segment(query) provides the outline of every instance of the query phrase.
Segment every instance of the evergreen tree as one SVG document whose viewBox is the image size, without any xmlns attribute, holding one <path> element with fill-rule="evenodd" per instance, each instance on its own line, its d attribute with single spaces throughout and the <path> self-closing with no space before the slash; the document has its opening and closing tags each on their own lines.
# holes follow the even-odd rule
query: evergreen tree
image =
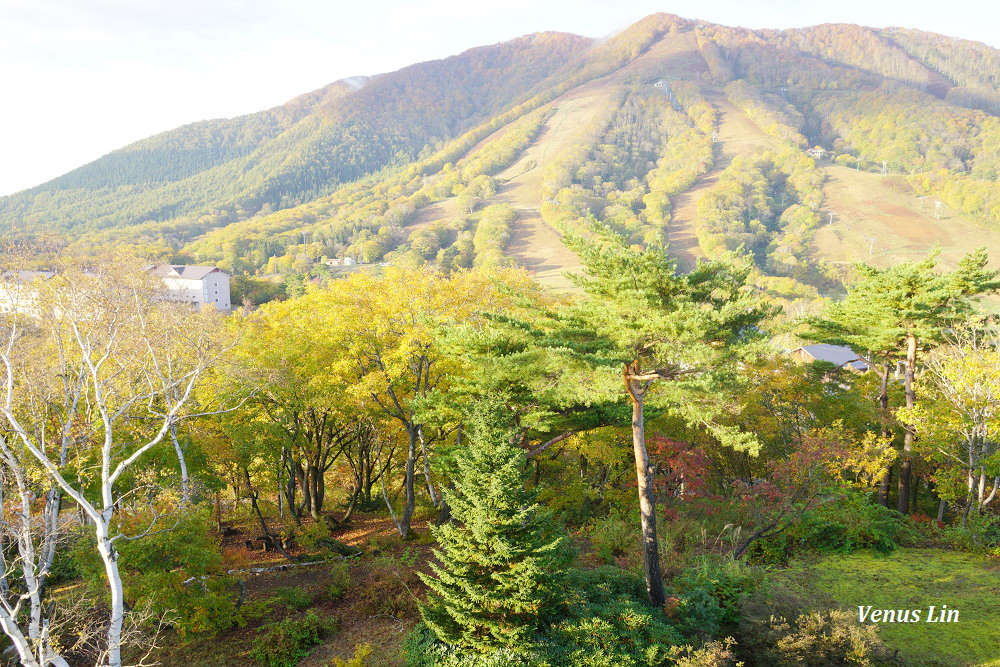
<svg viewBox="0 0 1000 667">
<path fill-rule="evenodd" d="M 664 384 L 665 404 L 689 423 L 706 425 L 724 443 L 740 450 L 752 450 L 757 444 L 752 437 L 714 423 L 719 399 L 732 388 L 734 364 L 761 340 L 758 326 L 779 312 L 749 285 L 750 265 L 721 260 L 701 262 L 688 274 L 678 274 L 675 260 L 661 247 L 638 249 L 628 244 L 629 240 L 602 223 L 592 222 L 588 238 L 570 234 L 563 237 L 566 245 L 580 256 L 584 275 L 570 276 L 589 296 L 572 310 L 582 329 L 593 331 L 593 337 L 607 343 L 600 353 L 602 367 L 612 363 L 619 368 L 632 409 L 632 432 L 640 510 L 645 575 L 650 605 L 661 608 L 665 601 L 658 546 L 653 476 L 645 443 L 645 401 L 653 383 Z"/>
<path fill-rule="evenodd" d="M 947 329 L 971 312 L 973 298 L 1000 291 L 1000 272 L 987 268 L 988 257 L 985 246 L 967 254 L 952 273 L 936 272 L 938 251 L 919 262 L 907 261 L 884 269 L 864 264 L 855 265 L 861 279 L 852 286 L 844 300 L 829 307 L 825 317 L 806 320 L 811 328 L 806 337 L 829 343 L 849 345 L 860 351 L 866 351 L 884 359 L 880 405 L 886 410 L 888 406 L 887 384 L 889 359 L 904 358 L 904 383 L 906 407 L 912 410 L 916 402 L 915 381 L 919 352 L 941 342 Z M 913 442 L 917 436 L 911 425 L 905 431 L 898 480 L 897 511 L 909 513 Z M 884 500 L 888 483 L 884 482 L 880 498 Z"/>
<path fill-rule="evenodd" d="M 566 537 L 558 533 L 548 513 L 534 501 L 535 494 L 524 487 L 524 453 L 513 445 L 505 407 L 495 400 L 479 403 L 470 422 L 470 444 L 457 458 L 458 473 L 454 491 L 447 494 L 455 522 L 431 529 L 441 549 L 433 551 L 440 564 L 431 564 L 435 576 L 420 574 L 432 591 L 421 611 L 424 622 L 441 641 L 477 652 L 487 652 L 501 648 L 527 653 L 538 630 L 562 608 L 562 570 L 570 558 Z"/>
</svg>

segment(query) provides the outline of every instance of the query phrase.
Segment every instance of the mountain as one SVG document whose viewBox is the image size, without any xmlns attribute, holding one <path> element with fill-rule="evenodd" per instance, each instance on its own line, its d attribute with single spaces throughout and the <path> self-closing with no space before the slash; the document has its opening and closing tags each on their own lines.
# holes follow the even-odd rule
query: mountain
<svg viewBox="0 0 1000 667">
<path fill-rule="evenodd" d="M 945 267 L 979 244 L 1000 252 L 1000 52 L 982 44 L 903 28 L 875 29 L 839 23 L 792 30 L 746 30 L 656 14 L 603 42 L 563 33 L 539 33 L 378 76 L 340 81 L 265 112 L 192 124 L 134 143 L 38 187 L 0 199 L 0 233 L 24 238 L 53 232 L 84 253 L 115 242 L 168 261 L 214 262 L 233 273 L 317 272 L 306 260 L 348 255 L 366 261 L 434 261 L 443 268 L 517 261 L 559 287 L 561 271 L 578 265 L 558 239 L 596 219 L 630 236 L 634 244 L 666 244 L 684 269 L 700 258 L 726 252 L 749 256 L 756 264 L 758 284 L 780 297 L 810 299 L 838 290 L 855 260 L 888 263 L 923 255 L 937 244 Z"/>
</svg>

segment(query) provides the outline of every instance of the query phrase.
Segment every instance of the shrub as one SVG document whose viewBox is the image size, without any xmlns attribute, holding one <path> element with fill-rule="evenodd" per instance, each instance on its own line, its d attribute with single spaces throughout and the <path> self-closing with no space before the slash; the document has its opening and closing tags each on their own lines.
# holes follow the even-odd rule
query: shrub
<svg viewBox="0 0 1000 667">
<path fill-rule="evenodd" d="M 357 646 L 353 657 L 346 661 L 339 658 L 334 658 L 331 662 L 327 663 L 326 667 L 366 667 L 366 660 L 372 654 L 373 650 L 371 643 L 365 643 L 365 644 Z"/>
<path fill-rule="evenodd" d="M 313 595 L 307 591 L 296 587 L 283 587 L 275 590 L 274 593 L 276 598 L 287 607 L 301 611 L 309 607 L 313 600 Z"/>
<path fill-rule="evenodd" d="M 736 656 L 731 649 L 736 642 L 731 638 L 727 638 L 721 641 L 711 642 L 697 649 L 688 646 L 671 648 L 667 655 L 672 661 L 672 667 L 726 667 L 732 664 Z"/>
<path fill-rule="evenodd" d="M 860 549 L 871 548 L 884 554 L 894 550 L 901 540 L 907 537 L 909 532 L 904 515 L 872 502 L 867 494 L 855 491 L 847 491 L 834 501 L 825 504 L 805 514 L 801 523 L 789 530 L 791 534 L 800 544 L 823 551 L 833 551 L 843 553 L 852 553 Z"/>
<path fill-rule="evenodd" d="M 593 667 L 616 667 L 630 665 L 656 665 L 664 663 L 670 648 L 683 642 L 682 637 L 659 610 L 650 608 L 645 601 L 623 596 L 604 602 L 590 602 L 572 607 L 566 619 L 554 625 L 548 632 L 549 641 L 546 652 L 554 664 Z"/>
<path fill-rule="evenodd" d="M 383 614 L 395 617 L 415 617 L 418 613 L 417 601 L 411 591 L 418 583 L 417 575 L 413 571 L 405 570 L 401 572 L 386 567 L 371 569 L 371 577 L 364 585 L 360 585 L 351 593 L 356 602 L 355 610 L 361 615 L 372 616 Z"/>
<path fill-rule="evenodd" d="M 942 541 L 951 547 L 967 551 L 1000 555 L 1000 517 L 993 514 L 972 511 L 969 515 L 965 526 L 958 524 L 945 527 L 942 532 Z"/>
<path fill-rule="evenodd" d="M 350 576 L 349 567 L 346 562 L 341 561 L 336 563 L 331 567 L 330 574 L 330 582 L 327 589 L 328 595 L 332 600 L 340 599 L 346 592 L 350 585 Z"/>
<path fill-rule="evenodd" d="M 614 563 L 615 557 L 635 552 L 638 548 L 639 534 L 635 521 L 629 520 L 629 516 L 619 508 L 613 508 L 606 516 L 595 520 L 590 532 L 590 541 L 596 553 L 602 561 L 608 564 Z"/>
<path fill-rule="evenodd" d="M 312 647 L 320 643 L 334 628 L 332 621 L 319 618 L 315 612 L 310 611 L 301 619 L 289 619 L 266 626 L 265 633 L 253 641 L 250 656 L 268 667 L 294 667 L 302 659 L 308 655 Z"/>
<path fill-rule="evenodd" d="M 742 629 L 741 644 L 752 664 L 770 667 L 827 667 L 831 665 L 853 665 L 859 667 L 873 667 L 877 665 L 894 664 L 894 657 L 878 636 L 878 628 L 873 625 L 860 625 L 852 612 L 836 610 L 828 612 L 811 612 L 800 615 L 791 623 L 782 617 L 771 616 L 766 619 L 746 619 Z"/>
<path fill-rule="evenodd" d="M 745 553 L 747 561 L 758 565 L 779 566 L 787 566 L 793 553 L 792 545 L 787 532 L 782 532 L 754 542 L 750 546 Z"/>
<path fill-rule="evenodd" d="M 673 582 L 682 595 L 682 602 L 678 606 L 677 615 L 679 626 L 689 632 L 699 626 L 703 629 L 696 634 L 712 636 L 714 632 L 707 632 L 713 620 L 717 626 L 735 623 L 740 619 L 740 603 L 758 590 L 763 582 L 763 572 L 739 560 L 706 556 L 697 565 L 682 572 Z M 718 612 L 714 612 L 710 599 L 717 604 Z"/>
</svg>

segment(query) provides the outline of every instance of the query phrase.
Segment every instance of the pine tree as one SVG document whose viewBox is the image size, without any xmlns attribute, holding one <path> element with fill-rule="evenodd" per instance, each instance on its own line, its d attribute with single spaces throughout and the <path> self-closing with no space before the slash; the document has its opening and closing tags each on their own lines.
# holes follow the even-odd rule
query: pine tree
<svg viewBox="0 0 1000 667">
<path fill-rule="evenodd" d="M 555 529 L 549 513 L 535 502 L 534 493 L 524 487 L 524 453 L 511 444 L 512 431 L 505 426 L 504 406 L 492 400 L 477 407 L 470 424 L 470 444 L 457 458 L 458 473 L 454 491 L 447 494 L 455 522 L 431 529 L 441 549 L 433 551 L 440 564 L 431 564 L 435 576 L 420 574 L 432 591 L 421 611 L 424 622 L 441 641 L 481 653 L 503 648 L 523 653 L 531 649 L 533 636 L 562 609 L 562 570 L 571 558 L 566 538 Z"/>
<path fill-rule="evenodd" d="M 825 317 L 806 320 L 812 329 L 805 336 L 823 342 L 849 345 L 858 350 L 872 352 L 884 360 L 882 390 L 879 401 L 884 411 L 888 409 L 887 379 L 889 358 L 903 358 L 906 407 L 912 410 L 916 402 L 915 383 L 919 352 L 941 342 L 948 328 L 972 312 L 972 298 L 1000 291 L 1000 272 L 987 268 L 988 260 L 987 250 L 983 247 L 969 253 L 960 261 L 956 270 L 946 273 L 937 273 L 937 250 L 920 262 L 908 261 L 884 269 L 864 264 L 855 265 L 861 279 L 851 287 L 844 300 L 829 307 Z M 913 445 L 916 435 L 912 427 L 906 428 L 899 469 L 897 510 L 909 514 L 909 506 Z M 888 489 L 887 480 L 879 496 L 884 499 Z"/>
</svg>

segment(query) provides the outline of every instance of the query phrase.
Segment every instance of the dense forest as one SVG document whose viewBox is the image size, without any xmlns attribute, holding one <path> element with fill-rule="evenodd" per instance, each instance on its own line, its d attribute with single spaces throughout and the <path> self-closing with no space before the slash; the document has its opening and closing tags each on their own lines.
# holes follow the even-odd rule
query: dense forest
<svg viewBox="0 0 1000 667">
<path fill-rule="evenodd" d="M 997 402 L 1000 398 L 1000 329 L 976 302 L 1000 287 L 985 250 L 970 252 L 953 271 L 940 268 L 934 255 L 884 268 L 861 264 L 845 298 L 810 317 L 792 317 L 750 283 L 754 257 L 735 253 L 682 274 L 664 248 L 634 245 L 630 232 L 596 220 L 564 237 L 583 262 L 576 296 L 555 296 L 523 270 L 494 261 L 514 212 L 496 204 L 485 209 L 473 245 L 475 269 L 382 266 L 228 315 L 175 303 L 127 256 L 49 259 L 55 273 L 17 274 L 33 257 L 8 251 L 2 297 L 0 367 L 8 378 L 0 404 L 4 576 L 0 610 L 8 656 L 24 665 L 221 665 L 598 666 L 985 665 L 996 659 L 995 558 L 1000 554 Z M 945 600 L 959 622 L 941 630 L 880 623 L 869 613 L 929 614 Z M 784 345 L 817 342 L 865 351 L 851 363 L 810 360 Z M 781 161 L 740 167 L 766 173 Z"/>
</svg>

